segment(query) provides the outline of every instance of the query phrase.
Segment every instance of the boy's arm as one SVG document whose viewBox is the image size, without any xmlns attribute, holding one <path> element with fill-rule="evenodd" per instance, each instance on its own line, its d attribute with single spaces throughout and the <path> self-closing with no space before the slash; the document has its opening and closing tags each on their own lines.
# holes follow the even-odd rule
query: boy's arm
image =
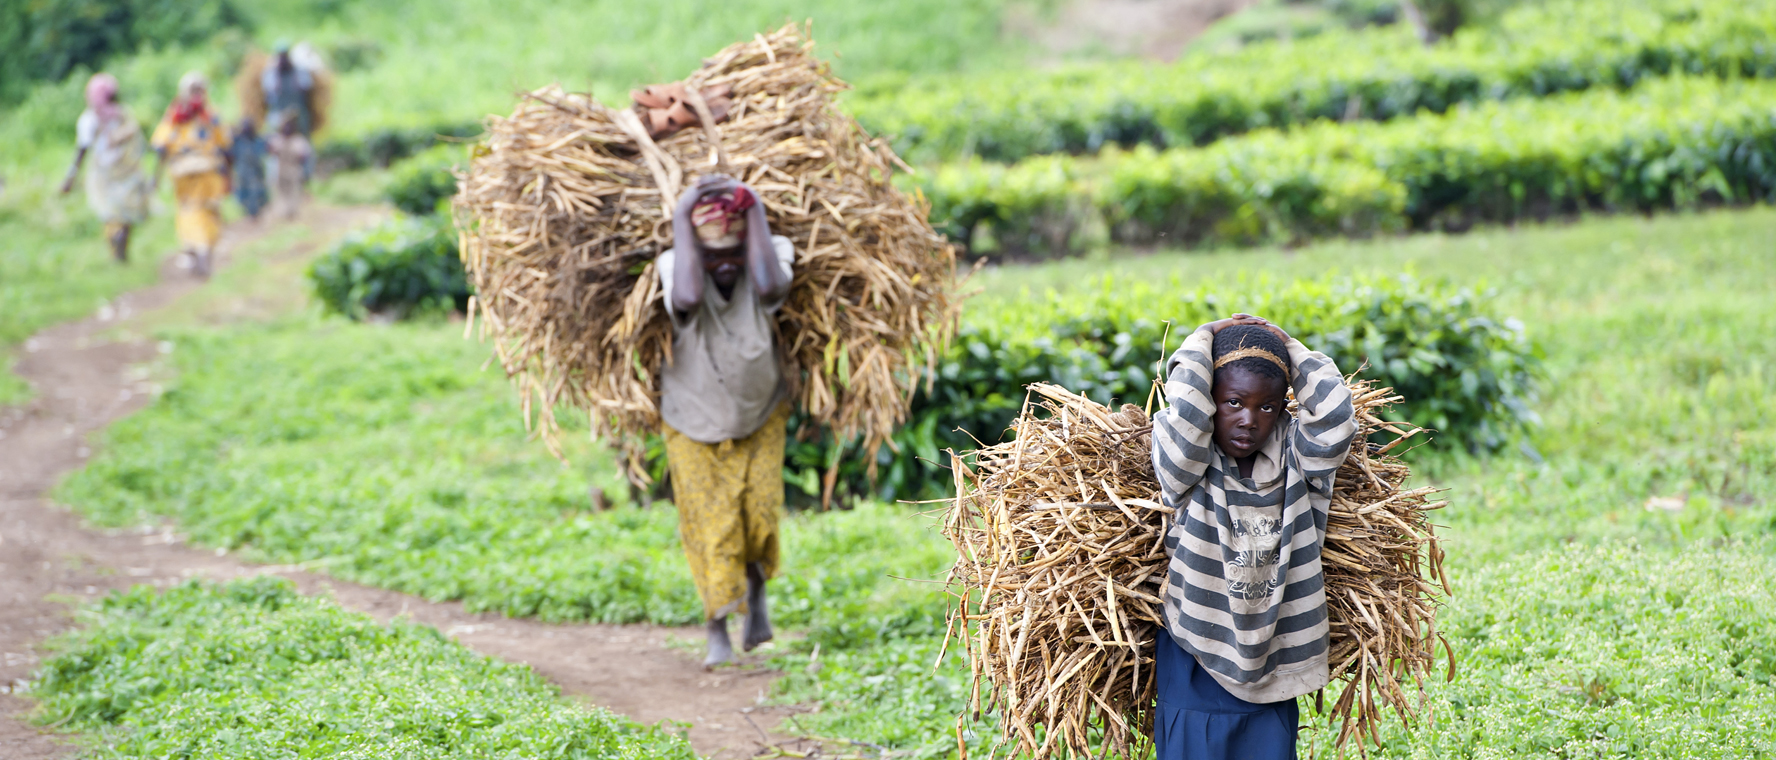
<svg viewBox="0 0 1776 760">
<path fill-rule="evenodd" d="M 785 276 L 778 259 L 762 198 L 749 187 L 739 184 L 754 196 L 755 202 L 747 211 L 746 251 L 748 272 L 762 303 L 778 302 L 786 295 L 790 284 L 790 278 Z"/>
<path fill-rule="evenodd" d="M 1211 325 L 1205 325 L 1189 336 L 1167 362 L 1167 380 L 1164 387 L 1168 406 L 1153 417 L 1153 461 L 1165 506 L 1177 508 L 1191 489 L 1199 482 L 1210 465 L 1215 405 L 1210 395 L 1214 330 Z"/>
<path fill-rule="evenodd" d="M 1294 394 L 1299 404 L 1293 434 L 1293 445 L 1309 487 L 1327 494 L 1331 492 L 1334 474 L 1347 456 L 1357 428 L 1351 394 L 1339 370 L 1329 357 L 1309 349 L 1291 337 L 1286 340 L 1289 356 Z"/>
<path fill-rule="evenodd" d="M 701 248 L 696 239 L 691 219 L 691 209 L 701 195 L 709 191 L 708 182 L 699 181 L 696 185 L 685 191 L 679 199 L 671 220 L 674 236 L 674 268 L 671 290 L 668 294 L 669 304 L 675 312 L 686 313 L 695 311 L 700 304 L 703 296 L 704 278 L 703 274 L 704 262 Z"/>
</svg>

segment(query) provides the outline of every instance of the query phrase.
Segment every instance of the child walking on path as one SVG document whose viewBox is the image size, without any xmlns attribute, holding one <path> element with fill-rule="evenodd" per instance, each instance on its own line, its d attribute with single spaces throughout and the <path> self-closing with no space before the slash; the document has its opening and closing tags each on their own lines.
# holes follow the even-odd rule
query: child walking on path
<svg viewBox="0 0 1776 760">
<path fill-rule="evenodd" d="M 307 138 L 299 131 L 296 115 L 286 110 L 276 117 L 276 125 L 267 139 L 267 146 L 271 159 L 270 173 L 274 188 L 274 205 L 277 214 L 286 219 L 295 219 L 306 194 L 306 167 L 312 155 L 312 147 Z"/>
<path fill-rule="evenodd" d="M 266 177 L 266 165 L 267 149 L 265 139 L 259 135 L 257 127 L 251 118 L 242 118 L 233 133 L 231 154 L 234 172 L 233 176 L 234 196 L 250 219 L 257 221 L 268 200 Z"/>
<path fill-rule="evenodd" d="M 783 499 L 782 469 L 789 407 L 771 322 L 789 292 L 794 252 L 788 239 L 770 234 L 763 207 L 748 187 L 725 176 L 706 176 L 682 196 L 672 217 L 675 245 L 656 262 L 673 329 L 672 357 L 661 373 L 661 413 L 682 541 L 707 620 L 707 667 L 732 659 L 727 620 L 730 614 L 742 614 L 742 644 L 747 651 L 773 638 L 765 602 L 765 582 L 776 574 L 780 555 L 778 525 Z"/>
<path fill-rule="evenodd" d="M 1158 706 L 1154 729 L 1158 760 L 1271 760 L 1296 757 L 1297 699 L 1327 685 L 1329 632 L 1320 557 L 1335 474 L 1348 453 L 1357 427 L 1349 391 L 1336 365 L 1260 317 L 1238 314 L 1200 326 L 1168 360 L 1165 392 L 1170 405 L 1154 417 L 1153 458 L 1165 505 L 1178 510 L 1165 539 L 1170 562 L 1162 598 L 1168 635 L 1159 637 L 1157 658 Z M 1288 413 L 1286 391 L 1292 388 L 1300 407 L 1295 415 Z"/>
</svg>

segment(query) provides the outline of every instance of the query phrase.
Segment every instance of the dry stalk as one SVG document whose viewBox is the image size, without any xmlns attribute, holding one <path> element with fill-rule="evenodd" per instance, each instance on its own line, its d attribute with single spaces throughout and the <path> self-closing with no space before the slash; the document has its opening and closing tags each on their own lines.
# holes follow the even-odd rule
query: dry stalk
<svg viewBox="0 0 1776 760">
<path fill-rule="evenodd" d="M 1163 540 L 1168 517 L 1151 464 L 1151 423 L 1139 407 L 1125 404 L 1118 412 L 1052 384 L 1034 384 L 1009 441 L 977 451 L 973 469 L 955 459 L 956 497 L 946 517 L 945 531 L 959 554 L 950 579 L 959 602 L 952 611 L 951 640 L 968 650 L 976 694 L 968 712 L 996 709 L 1001 719 L 1000 744 L 1039 760 L 1058 755 L 1133 757 L 1151 737 L 1155 708 L 1154 645 L 1164 633 L 1160 592 L 1168 563 Z M 1435 613 L 1447 588 L 1440 549 L 1427 513 L 1446 505 L 1431 487 L 1403 489 L 1410 468 L 1388 452 L 1422 430 L 1407 423 L 1383 421 L 1379 413 L 1401 398 L 1366 381 L 1351 383 L 1362 442 L 1383 430 L 1399 437 L 1387 445 L 1358 443 L 1338 473 L 1322 558 L 1328 599 L 1331 677 L 1346 684 L 1330 711 L 1340 752 L 1353 737 L 1365 755 L 1386 708 L 1410 721 L 1424 679 L 1437 668 Z"/>
<path fill-rule="evenodd" d="M 805 30 L 791 25 L 720 51 L 689 78 L 697 86 L 729 85 L 734 93 L 728 119 L 713 129 L 687 129 L 654 143 L 630 110 L 607 108 L 588 96 L 550 87 L 527 94 L 509 117 L 492 117 L 454 201 L 466 266 L 475 287 L 485 336 L 492 333 L 502 366 L 522 392 L 526 418 L 559 456 L 554 409 L 570 406 L 588 415 L 593 436 L 624 446 L 630 476 L 646 481 L 637 444 L 641 435 L 658 428 L 659 367 L 670 359 L 671 337 L 654 266 L 655 257 L 672 246 L 669 218 L 678 190 L 722 162 L 762 198 L 773 233 L 788 237 L 798 249 L 791 292 L 778 318 L 778 342 L 794 397 L 805 414 L 844 441 L 860 436 L 871 452 L 904 420 L 911 394 L 953 332 L 961 304 L 954 292 L 954 249 L 927 223 L 928 203 L 899 194 L 889 181 L 900 162 L 884 141 L 872 139 L 830 102 L 833 94 L 847 88 L 813 53 Z"/>
</svg>

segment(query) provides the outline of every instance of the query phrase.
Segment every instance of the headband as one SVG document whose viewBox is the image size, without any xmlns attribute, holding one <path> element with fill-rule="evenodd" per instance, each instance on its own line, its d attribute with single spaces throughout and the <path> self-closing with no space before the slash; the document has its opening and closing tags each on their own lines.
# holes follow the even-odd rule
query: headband
<svg viewBox="0 0 1776 760">
<path fill-rule="evenodd" d="M 1226 354 L 1214 361 L 1213 369 L 1218 370 L 1232 362 L 1247 358 L 1258 358 L 1266 360 L 1278 366 L 1283 371 L 1286 382 L 1290 377 L 1291 373 L 1288 365 L 1273 353 L 1260 348 L 1250 347 L 1243 347 Z"/>
</svg>

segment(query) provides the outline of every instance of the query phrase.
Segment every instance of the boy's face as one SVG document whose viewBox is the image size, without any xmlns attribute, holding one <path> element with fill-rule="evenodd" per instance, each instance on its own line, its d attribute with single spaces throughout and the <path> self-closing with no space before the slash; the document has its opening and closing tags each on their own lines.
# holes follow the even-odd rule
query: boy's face
<svg viewBox="0 0 1776 760">
<path fill-rule="evenodd" d="M 1214 373 L 1211 395 L 1215 403 L 1214 440 L 1229 455 L 1241 459 L 1255 455 L 1269 437 L 1286 404 L 1286 386 L 1281 379 L 1259 375 L 1242 368 L 1229 366 Z"/>
</svg>

